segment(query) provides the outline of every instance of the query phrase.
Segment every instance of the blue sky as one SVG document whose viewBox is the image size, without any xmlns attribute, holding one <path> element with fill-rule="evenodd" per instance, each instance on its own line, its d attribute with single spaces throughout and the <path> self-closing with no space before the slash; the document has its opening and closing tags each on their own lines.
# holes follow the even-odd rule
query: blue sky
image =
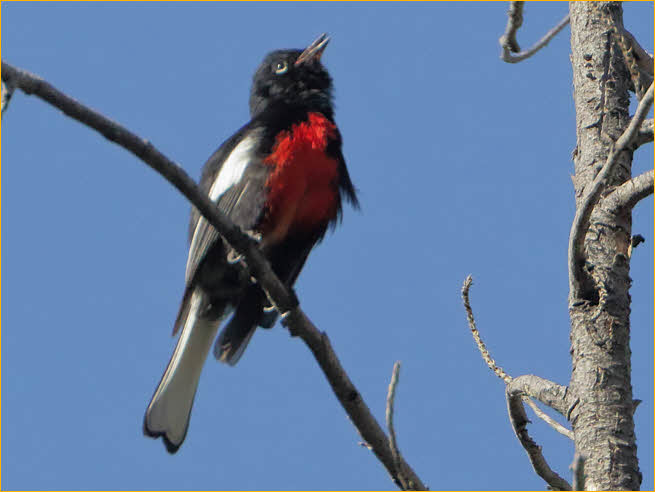
<svg viewBox="0 0 655 492">
<path fill-rule="evenodd" d="M 324 31 L 333 37 L 323 59 L 335 81 L 337 119 L 351 176 L 360 191 L 361 213 L 346 209 L 343 225 L 314 251 L 296 286 L 304 310 L 329 337 L 342 362 L 375 415 L 383 421 L 385 397 L 394 361 L 403 363 L 396 404 L 396 430 L 401 451 L 431 489 L 544 489 L 508 424 L 502 383 L 486 368 L 469 336 L 459 289 L 467 273 L 475 276 L 472 299 L 481 332 L 493 356 L 511 375 L 536 374 L 567 385 L 570 375 L 566 245 L 574 210 L 571 155 L 575 142 L 568 27 L 538 56 L 515 66 L 500 62 L 497 40 L 505 28 L 507 3 L 363 4 L 2 3 L 2 58 L 39 76 L 150 140 L 196 178 L 207 157 L 249 117 L 247 103 L 251 76 L 266 52 L 279 48 L 302 48 Z M 364 446 L 304 345 L 280 327 L 257 333 L 239 365 L 233 369 L 209 359 L 202 377 L 187 439 L 177 456 L 168 456 L 161 443 L 141 436 L 142 415 L 174 346 L 170 333 L 183 288 L 189 205 L 173 188 L 136 158 L 35 98 L 17 94 L 2 122 L 2 487 L 11 489 L 394 489 L 384 469 Z M 634 397 L 644 400 L 635 416 L 644 489 L 653 489 L 653 197 L 636 207 L 633 231 L 647 237 L 632 257 L 632 336 Z M 566 14 L 566 3 L 528 4 L 519 40 L 526 48 Z M 573 445 L 539 421 L 529 428 L 554 468 L 568 478 Z M 625 24 L 653 52 L 653 5 L 649 2 L 625 4 Z M 650 168 L 653 160 L 652 145 L 635 154 L 635 174 Z"/>
</svg>

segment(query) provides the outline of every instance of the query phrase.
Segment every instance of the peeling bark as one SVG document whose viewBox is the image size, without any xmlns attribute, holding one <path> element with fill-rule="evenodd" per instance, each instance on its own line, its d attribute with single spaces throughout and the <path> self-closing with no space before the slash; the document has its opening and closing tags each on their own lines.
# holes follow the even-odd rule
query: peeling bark
<svg viewBox="0 0 655 492">
<path fill-rule="evenodd" d="M 584 264 L 578 265 L 582 272 L 582 282 L 579 295 L 570 297 L 572 374 L 569 389 L 580 399 L 569 415 L 574 431 L 577 454 L 584 456 L 585 486 L 587 490 L 638 490 L 641 483 L 634 430 L 629 340 L 630 306 L 629 248 L 631 237 L 631 213 L 613 214 L 605 207 L 602 199 L 616 187 L 631 178 L 632 151 L 623 151 L 601 194 L 601 200 L 592 213 L 584 244 Z M 632 81 L 611 28 L 613 22 L 622 27 L 622 6 L 617 2 L 570 2 L 571 41 L 577 140 L 574 183 L 576 206 L 580 206 L 585 187 L 591 183 L 611 151 L 613 144 L 622 134 L 630 122 L 628 90 Z"/>
</svg>

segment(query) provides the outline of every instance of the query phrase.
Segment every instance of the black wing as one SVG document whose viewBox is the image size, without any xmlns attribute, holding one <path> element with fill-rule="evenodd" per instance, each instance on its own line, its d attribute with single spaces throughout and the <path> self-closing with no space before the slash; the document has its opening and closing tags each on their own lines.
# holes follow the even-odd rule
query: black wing
<svg viewBox="0 0 655 492">
<path fill-rule="evenodd" d="M 201 189 L 217 204 L 219 209 L 233 222 L 246 231 L 251 230 L 259 220 L 265 201 L 265 184 L 270 169 L 262 163 L 259 150 L 261 138 L 261 131 L 246 125 L 218 149 L 205 164 L 200 182 Z M 189 237 L 190 245 L 185 277 L 187 285 L 192 282 L 201 263 L 219 238 L 219 234 L 194 207 L 191 213 Z"/>
</svg>

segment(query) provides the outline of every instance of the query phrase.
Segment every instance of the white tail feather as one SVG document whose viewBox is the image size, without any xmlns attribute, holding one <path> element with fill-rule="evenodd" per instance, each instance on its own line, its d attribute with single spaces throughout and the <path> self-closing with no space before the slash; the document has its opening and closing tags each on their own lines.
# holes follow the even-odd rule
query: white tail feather
<svg viewBox="0 0 655 492">
<path fill-rule="evenodd" d="M 145 431 L 152 436 L 163 435 L 169 451 L 173 452 L 182 444 L 187 431 L 191 409 L 202 369 L 218 329 L 220 322 L 203 320 L 199 315 L 205 308 L 204 294 L 196 289 L 192 295 L 188 314 L 174 352 L 160 383 L 147 409 L 145 419 Z"/>
</svg>

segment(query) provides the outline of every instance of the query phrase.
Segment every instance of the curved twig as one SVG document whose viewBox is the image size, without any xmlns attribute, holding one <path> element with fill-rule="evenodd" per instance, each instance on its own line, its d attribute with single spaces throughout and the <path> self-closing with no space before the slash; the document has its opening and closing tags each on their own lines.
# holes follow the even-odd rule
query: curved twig
<svg viewBox="0 0 655 492">
<path fill-rule="evenodd" d="M 398 361 L 393 365 L 392 375 L 388 390 L 385 415 L 389 436 L 389 445 L 393 459 L 399 471 L 400 469 L 400 452 L 397 443 L 394 425 L 393 421 L 396 390 L 399 378 L 400 362 Z M 403 490 L 406 490 L 406 481 L 400 473 L 399 476 Z"/>
<path fill-rule="evenodd" d="M 225 217 L 182 168 L 165 156 L 151 144 L 112 120 L 71 98 L 40 78 L 2 61 L 2 81 L 9 81 L 25 93 L 34 95 L 63 111 L 67 115 L 93 129 L 132 153 L 161 175 L 188 199 L 246 261 L 249 271 L 267 293 L 284 319 L 292 334 L 299 336 L 310 348 L 337 397 L 359 432 L 388 471 L 395 482 L 399 483 L 393 458 L 389 449 L 387 437 L 373 416 L 341 365 L 326 336 L 319 331 L 301 310 L 297 299 L 292 290 L 288 290 L 275 274 L 255 241 Z M 408 465 L 400 456 L 400 468 L 416 490 L 426 488 Z"/>
<path fill-rule="evenodd" d="M 523 1 L 511 1 L 508 13 L 508 21 L 505 32 L 499 40 L 502 49 L 501 58 L 504 62 L 511 63 L 518 63 L 532 56 L 537 52 L 544 47 L 569 23 L 570 19 L 568 14 L 553 28 L 549 31 L 536 43 L 530 49 L 520 52 L 520 48 L 517 40 L 516 35 L 523 22 Z M 511 53 L 519 53 L 514 55 Z"/>
<path fill-rule="evenodd" d="M 501 379 L 508 385 L 512 380 L 512 377 L 504 371 L 501 367 L 497 365 L 495 361 L 491 356 L 478 331 L 472 309 L 470 303 L 470 288 L 473 283 L 473 278 L 469 274 L 466 278 L 462 287 L 461 293 L 464 306 L 467 314 L 467 318 L 470 330 L 483 359 L 491 370 Z"/>
<path fill-rule="evenodd" d="M 574 304 L 581 296 L 581 286 L 583 281 L 584 253 L 584 240 L 590 225 L 589 220 L 595 206 L 598 202 L 606 181 L 612 174 L 620 153 L 632 143 L 653 102 L 653 83 L 641 100 L 635 114 L 624 132 L 615 143 L 603 167 L 585 192 L 585 195 L 576 211 L 569 238 L 568 253 L 569 285 L 570 296 L 569 303 Z"/>
<path fill-rule="evenodd" d="M 513 429 L 517 437 L 527 453 L 534 470 L 539 476 L 545 480 L 552 489 L 557 490 L 572 490 L 571 485 L 565 480 L 550 468 L 541 451 L 541 447 L 535 443 L 528 433 L 527 428 L 528 421 L 523 404 L 523 395 L 520 390 L 512 389 L 509 384 L 506 389 L 506 395 L 509 418 Z"/>
<path fill-rule="evenodd" d="M 513 390 L 520 390 L 524 396 L 524 400 L 532 408 L 536 415 L 550 425 L 553 429 L 569 438 L 573 439 L 572 431 L 563 426 L 542 411 L 530 398 L 534 398 L 557 411 L 568 419 L 568 415 L 573 404 L 567 388 L 537 376 L 527 375 L 513 378 L 499 366 L 491 356 L 479 333 L 470 303 L 470 288 L 474 282 L 470 274 L 465 280 L 462 289 L 462 297 L 467 316 L 469 327 L 478 348 L 488 367 Z"/>
</svg>

